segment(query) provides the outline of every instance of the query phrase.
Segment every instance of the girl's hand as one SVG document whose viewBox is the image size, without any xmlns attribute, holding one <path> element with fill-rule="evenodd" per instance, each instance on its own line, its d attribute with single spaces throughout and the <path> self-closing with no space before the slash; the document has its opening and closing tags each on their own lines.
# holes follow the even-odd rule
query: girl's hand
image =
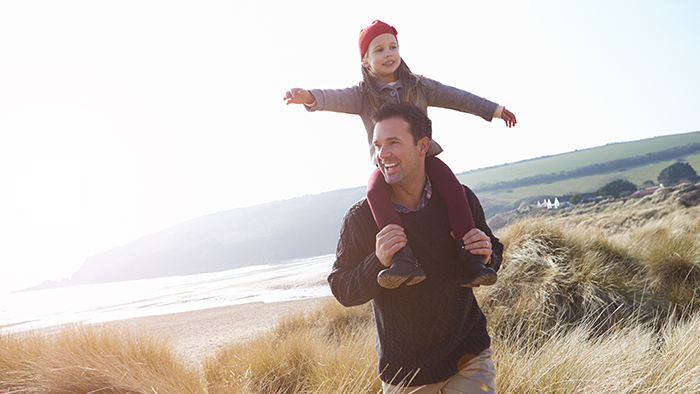
<svg viewBox="0 0 700 394">
<path fill-rule="evenodd" d="M 465 249 L 468 250 L 474 254 L 484 255 L 484 261 L 488 262 L 491 256 L 492 252 L 492 248 L 491 239 L 481 230 L 477 228 L 473 228 L 466 234 L 464 236 L 462 240 Z"/>
<path fill-rule="evenodd" d="M 505 121 L 507 127 L 512 127 L 516 125 L 517 121 L 515 115 L 504 107 L 501 114 L 501 118 Z"/>
<path fill-rule="evenodd" d="M 292 104 L 304 104 L 309 105 L 315 103 L 315 98 L 312 93 L 304 89 L 300 88 L 294 88 L 285 93 L 284 99 L 287 105 Z"/>
</svg>

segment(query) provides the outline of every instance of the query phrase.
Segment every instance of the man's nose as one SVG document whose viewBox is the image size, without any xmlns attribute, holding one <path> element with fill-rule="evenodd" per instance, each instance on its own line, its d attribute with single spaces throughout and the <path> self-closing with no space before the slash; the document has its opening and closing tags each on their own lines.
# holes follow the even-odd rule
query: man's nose
<svg viewBox="0 0 700 394">
<path fill-rule="evenodd" d="M 383 146 L 381 147 L 376 148 L 378 158 L 385 158 L 390 156 L 390 150 Z"/>
</svg>

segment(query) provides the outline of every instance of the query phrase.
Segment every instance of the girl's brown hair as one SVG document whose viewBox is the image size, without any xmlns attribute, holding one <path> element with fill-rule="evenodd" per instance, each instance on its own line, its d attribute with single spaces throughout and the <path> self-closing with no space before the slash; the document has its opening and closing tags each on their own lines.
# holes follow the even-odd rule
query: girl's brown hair
<svg viewBox="0 0 700 394">
<path fill-rule="evenodd" d="M 401 58 L 401 62 L 395 73 L 395 77 L 402 83 L 401 102 L 408 102 L 416 104 L 420 96 L 420 86 L 419 81 L 421 76 L 412 73 L 405 61 Z M 375 110 L 382 106 L 383 102 L 380 101 L 380 90 L 377 82 L 378 80 L 372 73 L 369 67 L 361 66 L 363 79 L 360 83 L 361 91 L 366 100 L 368 100 Z"/>
</svg>

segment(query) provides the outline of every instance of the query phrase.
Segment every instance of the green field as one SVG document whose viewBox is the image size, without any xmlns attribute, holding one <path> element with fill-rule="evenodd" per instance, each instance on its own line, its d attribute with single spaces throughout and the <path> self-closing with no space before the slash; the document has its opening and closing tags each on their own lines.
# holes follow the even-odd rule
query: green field
<svg viewBox="0 0 700 394">
<path fill-rule="evenodd" d="M 477 188 L 481 185 L 503 181 L 509 181 L 563 171 L 570 171 L 578 168 L 619 159 L 641 156 L 651 153 L 695 143 L 700 143 L 700 132 L 693 132 L 609 145 L 552 156 L 545 157 L 457 174 L 461 182 L 473 188 Z M 628 167 L 623 170 L 534 185 L 499 190 L 478 192 L 479 197 L 497 200 L 510 203 L 529 197 L 543 195 L 558 196 L 578 192 L 582 193 L 594 192 L 601 186 L 613 180 L 621 178 L 639 185 L 648 180 L 656 181 L 661 170 L 675 162 L 675 159 L 654 162 L 649 164 L 635 167 Z M 680 157 L 685 160 L 700 173 L 700 153 Z"/>
</svg>

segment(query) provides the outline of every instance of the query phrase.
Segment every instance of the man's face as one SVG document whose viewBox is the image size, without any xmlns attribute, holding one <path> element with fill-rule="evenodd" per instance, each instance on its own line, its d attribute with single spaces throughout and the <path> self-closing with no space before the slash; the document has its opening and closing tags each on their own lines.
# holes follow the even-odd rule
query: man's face
<svg viewBox="0 0 700 394">
<path fill-rule="evenodd" d="M 411 186 L 414 182 L 419 183 L 424 182 L 424 158 L 429 146 L 429 140 L 426 136 L 414 144 L 409 123 L 400 118 L 392 118 L 378 122 L 375 126 L 373 141 L 377 162 L 386 182 L 393 186 Z M 422 188 L 422 184 L 417 186 Z"/>
</svg>

